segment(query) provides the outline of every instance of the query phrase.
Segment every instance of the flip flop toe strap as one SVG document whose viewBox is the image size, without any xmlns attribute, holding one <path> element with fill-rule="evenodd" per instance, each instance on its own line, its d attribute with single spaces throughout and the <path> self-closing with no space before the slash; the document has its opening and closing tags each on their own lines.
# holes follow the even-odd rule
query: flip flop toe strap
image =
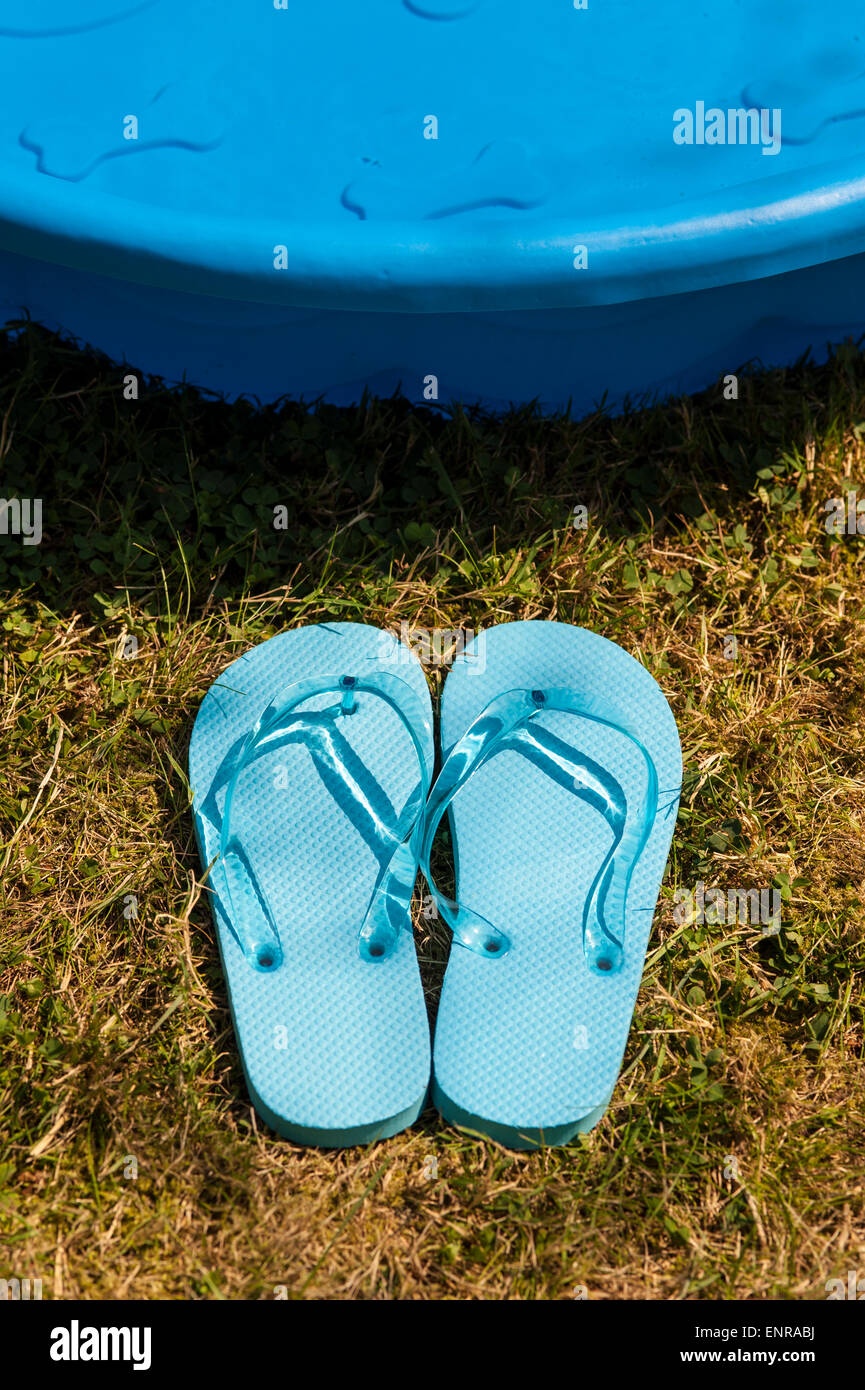
<svg viewBox="0 0 865 1390">
<path fill-rule="evenodd" d="M 612 841 L 593 880 L 583 911 L 582 940 L 586 961 L 594 972 L 607 976 L 621 970 L 624 960 L 628 893 L 634 869 L 650 835 L 658 807 L 658 780 L 655 765 L 635 730 L 610 718 L 607 708 L 594 699 L 564 688 L 513 690 L 494 697 L 451 750 L 429 795 L 420 856 L 421 866 L 442 917 L 450 927 L 457 943 L 489 958 L 503 958 L 510 948 L 509 938 L 467 904 L 450 899 L 437 888 L 430 870 L 430 853 L 440 821 L 453 800 L 479 768 L 504 749 L 516 751 L 603 816 L 612 833 Z M 606 727 L 630 739 L 641 755 L 647 771 L 647 787 L 637 806 L 630 804 L 622 786 L 609 771 L 536 721 L 539 715 L 553 711 L 567 713 Z"/>
<path fill-rule="evenodd" d="M 369 962 L 383 961 L 392 953 L 400 931 L 408 920 L 423 827 L 423 810 L 429 786 L 425 749 L 432 741 L 431 718 L 411 686 L 392 674 L 377 672 L 372 678 L 332 675 L 292 682 L 276 695 L 218 773 L 207 800 L 215 807 L 215 792 L 226 784 L 219 836 L 219 853 L 211 875 L 211 884 L 224 903 L 230 927 L 249 964 L 258 971 L 276 970 L 284 959 L 284 950 L 271 905 L 236 829 L 233 811 L 239 778 L 256 759 L 294 742 L 306 745 L 324 785 L 376 855 L 379 869 L 374 889 L 363 915 L 357 935 L 358 952 Z M 384 701 L 397 715 L 410 737 L 419 770 L 419 779 L 398 815 L 375 778 L 343 735 L 339 724 L 349 718 L 363 718 L 366 700 Z M 324 709 L 304 710 L 299 707 L 325 694 L 339 694 L 339 702 Z"/>
</svg>

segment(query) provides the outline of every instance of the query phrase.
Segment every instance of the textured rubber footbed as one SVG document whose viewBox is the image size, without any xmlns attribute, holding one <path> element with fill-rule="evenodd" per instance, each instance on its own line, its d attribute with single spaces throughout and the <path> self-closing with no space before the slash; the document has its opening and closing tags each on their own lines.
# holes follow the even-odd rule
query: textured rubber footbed
<svg viewBox="0 0 865 1390">
<path fill-rule="evenodd" d="M 31 0 L 23 6 L 0 2 L 0 46 L 5 98 L 0 124 L 0 247 L 171 288 L 321 308 L 461 311 L 572 306 L 671 293 L 777 273 L 864 250 L 865 41 L 861 0 L 818 6 L 811 0 L 706 0 L 698 7 L 619 0 L 530 5 L 521 0 L 353 0 L 239 6 L 232 0 Z M 728 113 L 749 109 L 769 113 L 760 129 L 730 137 Z M 677 111 L 693 115 L 692 142 L 676 143 Z M 575 245 L 589 247 L 588 273 L 574 269 Z"/>
<path fill-rule="evenodd" d="M 222 903 L 211 897 L 237 1040 L 251 1096 L 260 1114 L 280 1132 L 300 1141 L 334 1146 L 385 1137 L 413 1121 L 425 1100 L 430 1068 L 429 1026 L 410 925 L 387 960 L 371 964 L 358 955 L 357 934 L 376 881 L 378 865 L 374 854 L 325 788 L 306 747 L 294 742 L 258 757 L 239 775 L 231 821 L 273 911 L 285 959 L 277 970 L 267 973 L 252 969 L 231 930 Z M 292 630 L 271 639 L 233 662 L 206 694 L 194 726 L 189 758 L 197 834 L 204 867 L 217 855 L 225 786 L 208 796 L 220 768 L 274 696 L 292 681 L 335 673 L 371 678 L 377 670 L 401 677 L 429 707 L 429 693 L 420 663 L 391 634 L 364 625 L 336 623 Z M 421 775 L 409 736 L 398 717 L 382 700 L 359 697 L 356 715 L 340 722 L 340 730 L 399 814 Z M 321 708 L 336 703 L 334 695 L 313 698 L 304 708 Z M 428 773 L 433 769 L 434 748 L 427 738 Z"/>
<path fill-rule="evenodd" d="M 624 964 L 620 973 L 605 977 L 589 971 L 582 951 L 582 906 L 613 835 L 603 816 L 511 750 L 501 752 L 480 768 L 450 806 L 459 899 L 511 937 L 510 953 L 493 960 L 454 945 L 451 950 L 436 1027 L 434 1061 L 436 1100 L 445 1115 L 520 1148 L 539 1141 L 562 1142 L 598 1121 L 610 1098 L 621 1064 L 640 983 L 653 914 L 676 819 L 682 767 L 677 727 L 664 695 L 647 670 L 615 644 L 584 629 L 550 622 L 513 622 L 482 633 L 455 662 L 444 689 L 441 740 L 445 755 L 495 694 L 517 688 L 571 688 L 579 694 L 601 695 L 610 720 L 635 727 L 657 770 L 660 810 L 632 878 L 628 899 Z M 632 807 L 644 801 L 649 777 L 641 753 L 621 734 L 562 712 L 549 712 L 539 722 L 614 774 Z"/>
</svg>

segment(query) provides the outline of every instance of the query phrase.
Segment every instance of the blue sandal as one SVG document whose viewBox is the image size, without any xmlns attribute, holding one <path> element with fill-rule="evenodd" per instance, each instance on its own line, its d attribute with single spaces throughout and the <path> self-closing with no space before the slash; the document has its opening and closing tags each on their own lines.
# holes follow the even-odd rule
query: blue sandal
<svg viewBox="0 0 865 1390">
<path fill-rule="evenodd" d="M 189 760 L 197 837 L 207 879 L 236 1034 L 249 1091 L 256 1109 L 274 1130 L 299 1143 L 335 1148 L 393 1135 L 416 1120 L 426 1097 L 430 1070 L 429 1028 L 411 929 L 410 910 L 434 755 L 430 699 L 421 664 L 390 634 L 366 625 L 336 623 L 292 630 L 267 641 L 234 662 L 207 693 L 194 725 Z"/>
<path fill-rule="evenodd" d="M 485 631 L 456 659 L 444 689 L 441 740 L 445 760 L 428 802 L 421 861 L 441 915 L 454 933 L 435 1035 L 433 1096 L 443 1118 L 517 1149 L 564 1143 L 602 1118 L 620 1069 L 642 973 L 653 914 L 672 837 L 681 783 L 681 753 L 676 725 L 666 699 L 649 672 L 615 644 L 588 631 L 556 622 L 513 622 Z M 444 896 L 433 883 L 429 861 L 435 832 L 448 811 L 457 873 L 456 900 Z"/>
</svg>

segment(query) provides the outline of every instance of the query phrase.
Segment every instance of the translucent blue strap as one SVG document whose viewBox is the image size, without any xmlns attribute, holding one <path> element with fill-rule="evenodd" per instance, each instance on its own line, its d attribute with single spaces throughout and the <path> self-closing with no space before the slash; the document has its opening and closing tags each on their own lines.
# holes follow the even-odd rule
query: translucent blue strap
<svg viewBox="0 0 865 1390">
<path fill-rule="evenodd" d="M 584 907 L 582 930 L 585 957 L 591 969 L 605 975 L 620 971 L 624 958 L 627 897 L 633 871 L 648 839 L 658 808 L 658 779 L 654 763 L 634 730 L 609 718 L 607 704 L 567 689 L 530 690 L 517 688 L 493 698 L 452 749 L 428 798 L 420 862 L 441 913 L 459 944 L 488 957 L 502 958 L 511 946 L 508 938 L 474 910 L 443 895 L 432 880 L 429 861 L 434 837 L 445 810 L 477 769 L 505 748 L 518 752 L 603 815 L 614 839 L 594 879 Z M 648 786 L 636 813 L 631 815 L 623 788 L 606 769 L 532 720 L 548 711 L 565 712 L 605 726 L 631 740 L 647 764 Z"/>
<path fill-rule="evenodd" d="M 237 783 L 244 770 L 257 758 L 288 742 L 302 742 L 309 750 L 326 785 L 375 852 L 379 861 L 379 875 L 358 932 L 358 949 L 363 958 L 376 962 L 388 957 L 408 916 L 417 869 L 424 808 L 429 785 L 425 748 L 432 739 L 431 717 L 409 685 L 392 674 L 376 672 L 374 677 L 328 676 L 297 681 L 284 688 L 266 707 L 237 750 L 226 777 L 227 783 L 215 877 L 217 890 L 225 894 L 230 927 L 252 967 L 266 972 L 278 968 L 284 956 L 273 913 L 240 841 L 232 828 L 232 812 Z M 409 733 L 420 769 L 420 778 L 397 819 L 381 789 L 338 730 L 339 720 L 359 715 L 366 696 L 383 700 L 398 716 Z M 314 697 L 338 692 L 341 701 L 325 709 L 301 711 L 298 707 Z"/>
</svg>

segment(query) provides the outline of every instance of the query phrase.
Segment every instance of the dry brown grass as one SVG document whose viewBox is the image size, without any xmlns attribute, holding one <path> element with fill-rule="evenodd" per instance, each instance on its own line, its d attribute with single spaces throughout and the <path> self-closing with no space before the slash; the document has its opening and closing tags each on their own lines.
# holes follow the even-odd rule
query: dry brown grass
<svg viewBox="0 0 865 1390">
<path fill-rule="evenodd" d="M 269 564 L 264 538 L 208 540 L 215 522 L 165 526 L 157 561 L 134 588 L 123 546 L 155 536 L 95 460 L 76 484 L 92 506 L 71 534 L 119 537 L 102 573 L 58 539 L 60 557 L 23 590 L 10 568 L 3 600 L 0 940 L 0 1276 L 42 1277 L 47 1297 L 433 1299 L 570 1298 L 581 1284 L 592 1298 L 825 1297 L 825 1280 L 865 1264 L 865 1088 L 863 1084 L 865 584 L 863 540 L 825 535 L 822 501 L 861 479 L 865 365 L 843 354 L 827 367 L 749 379 L 736 416 L 715 396 L 614 421 L 434 423 L 409 413 L 324 417 L 315 448 L 356 449 L 362 478 L 310 473 L 301 435 L 287 473 L 277 417 L 265 428 L 244 410 L 166 398 L 121 443 L 133 461 L 154 459 L 149 430 L 184 462 L 158 486 L 169 500 L 217 475 L 226 437 L 236 454 L 251 431 L 249 477 L 270 457 L 298 519 L 290 554 Z M 388 626 L 478 627 L 513 617 L 554 617 L 602 630 L 646 661 L 666 689 L 680 725 L 686 768 L 682 809 L 622 1078 L 600 1127 L 566 1149 L 515 1155 L 442 1126 L 432 1111 L 411 1131 L 366 1150 L 328 1153 L 299 1149 L 269 1133 L 252 1112 L 240 1072 L 209 911 L 203 901 L 184 774 L 188 733 L 204 690 L 237 652 L 288 624 L 354 616 Z M 22 366 L 34 379 L 15 399 L 21 460 L 45 480 L 38 420 L 63 421 L 77 447 L 111 425 L 112 404 L 78 395 L 56 406 L 44 385 L 52 348 L 36 346 Z M 767 938 L 751 927 L 674 922 L 673 889 L 700 881 L 742 886 L 782 885 L 785 895 L 781 935 Z M 451 470 L 458 500 L 402 496 L 413 460 L 434 445 Z M 418 917 L 418 949 L 433 1011 L 447 943 Z M 592 509 L 587 533 L 567 526 L 575 501 Z M 347 524 L 364 510 L 387 523 L 377 534 Z M 125 633 L 140 641 L 134 662 L 118 656 Z M 724 636 L 737 634 L 738 660 L 724 659 Z"/>
</svg>

